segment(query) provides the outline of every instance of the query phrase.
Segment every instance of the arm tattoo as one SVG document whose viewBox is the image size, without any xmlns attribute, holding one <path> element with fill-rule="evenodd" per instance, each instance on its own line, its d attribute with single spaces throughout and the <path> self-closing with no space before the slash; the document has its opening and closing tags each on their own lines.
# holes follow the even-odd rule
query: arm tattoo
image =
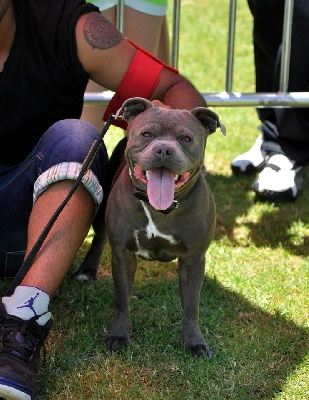
<svg viewBox="0 0 309 400">
<path fill-rule="evenodd" d="M 106 49 L 111 48 L 117 45 L 122 39 L 122 34 L 107 20 L 99 14 L 91 14 L 87 19 L 85 23 L 84 30 L 84 35 L 85 39 L 92 48 L 93 49 Z"/>
</svg>

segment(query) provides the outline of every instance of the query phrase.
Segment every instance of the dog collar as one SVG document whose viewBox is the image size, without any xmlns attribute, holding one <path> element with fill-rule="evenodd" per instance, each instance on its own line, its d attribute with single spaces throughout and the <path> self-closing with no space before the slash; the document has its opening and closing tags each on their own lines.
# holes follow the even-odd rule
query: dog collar
<svg viewBox="0 0 309 400">
<path fill-rule="evenodd" d="M 149 201 L 147 194 L 144 192 L 135 188 L 135 190 L 134 195 L 140 200 L 148 203 L 149 204 L 150 204 Z M 157 210 L 164 214 L 168 214 L 172 211 L 178 208 L 179 204 L 180 203 L 176 200 L 173 200 L 173 202 L 171 206 L 165 210 Z"/>
</svg>

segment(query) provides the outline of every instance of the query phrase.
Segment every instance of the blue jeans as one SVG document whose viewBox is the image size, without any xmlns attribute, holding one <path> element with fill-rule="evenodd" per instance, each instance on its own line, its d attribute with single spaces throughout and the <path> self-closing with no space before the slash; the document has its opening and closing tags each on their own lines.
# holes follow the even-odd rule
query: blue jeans
<svg viewBox="0 0 309 400">
<path fill-rule="evenodd" d="M 16 274 L 22 263 L 27 244 L 27 234 L 28 222 L 33 204 L 42 192 L 46 190 L 51 183 L 66 179 L 76 179 L 86 156 L 93 143 L 98 137 L 98 133 L 95 127 L 86 121 L 71 119 L 58 121 L 46 131 L 32 151 L 24 161 L 17 165 L 0 165 L 0 275 L 10 278 Z M 82 182 L 93 198 L 96 211 L 102 199 L 102 187 L 108 159 L 107 152 L 104 144 L 102 144 L 92 164 L 90 169 L 84 177 Z"/>
</svg>

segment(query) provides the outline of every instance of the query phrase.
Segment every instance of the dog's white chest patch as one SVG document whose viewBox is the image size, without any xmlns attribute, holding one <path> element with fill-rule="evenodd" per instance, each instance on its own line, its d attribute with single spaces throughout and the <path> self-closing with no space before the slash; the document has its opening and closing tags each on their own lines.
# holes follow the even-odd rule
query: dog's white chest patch
<svg viewBox="0 0 309 400">
<path fill-rule="evenodd" d="M 148 223 L 145 230 L 143 230 L 143 234 L 146 230 L 146 235 L 149 240 L 153 238 L 160 238 L 167 241 L 170 245 L 177 245 L 177 240 L 173 237 L 174 236 L 169 234 L 165 234 L 159 231 L 151 217 L 150 213 L 145 204 L 143 201 L 141 201 L 143 208 L 148 220 Z M 134 233 L 134 237 L 137 248 L 136 255 L 145 259 L 149 259 L 151 258 L 148 250 L 142 247 L 140 243 L 139 236 L 139 232 L 140 234 L 141 230 L 135 230 Z"/>
</svg>

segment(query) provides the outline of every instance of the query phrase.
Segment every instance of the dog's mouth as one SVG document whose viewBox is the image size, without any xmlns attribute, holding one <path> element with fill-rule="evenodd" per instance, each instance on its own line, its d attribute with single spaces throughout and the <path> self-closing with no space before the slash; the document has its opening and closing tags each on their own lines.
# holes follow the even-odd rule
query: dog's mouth
<svg viewBox="0 0 309 400">
<path fill-rule="evenodd" d="M 140 165 L 136 163 L 134 166 L 134 177 L 146 185 L 149 202 L 155 209 L 160 210 L 166 210 L 173 204 L 175 190 L 183 185 L 188 181 L 190 176 L 190 172 L 186 172 L 180 175 L 173 172 L 166 168 L 161 167 L 146 171 L 142 169 Z"/>
</svg>

